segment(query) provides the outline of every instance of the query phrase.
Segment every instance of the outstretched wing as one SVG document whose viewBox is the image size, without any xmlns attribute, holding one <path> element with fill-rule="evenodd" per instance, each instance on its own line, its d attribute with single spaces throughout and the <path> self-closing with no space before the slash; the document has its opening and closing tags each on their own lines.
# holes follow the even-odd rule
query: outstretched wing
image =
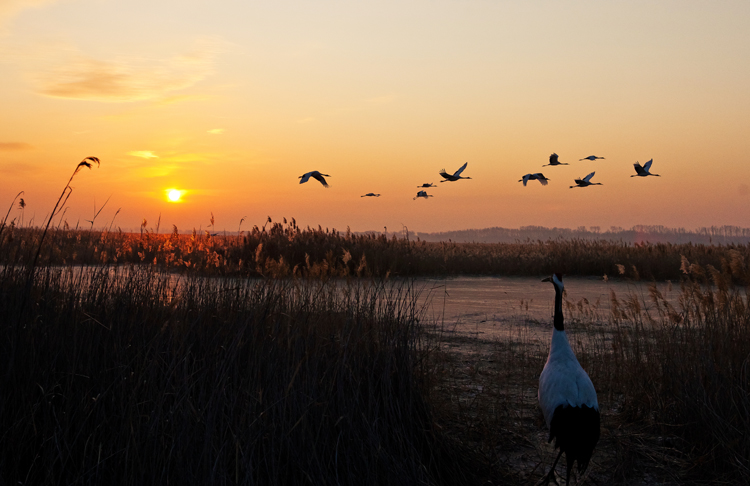
<svg viewBox="0 0 750 486">
<path fill-rule="evenodd" d="M 461 166 L 453 175 L 454 177 L 458 177 L 464 170 L 467 167 L 468 163 L 467 161 L 466 163 Z"/>
<path fill-rule="evenodd" d="M 537 173 L 533 176 L 544 186 L 546 186 L 548 183 L 548 179 L 541 173 Z"/>
<path fill-rule="evenodd" d="M 447 173 L 445 169 L 442 169 L 439 173 L 443 178 L 448 179 L 452 177 L 451 175 Z"/>
<path fill-rule="evenodd" d="M 640 162 L 637 162 L 633 164 L 636 172 L 639 175 L 644 173 L 645 172 L 643 167 L 638 163 Z"/>
<path fill-rule="evenodd" d="M 645 171 L 650 171 L 650 168 L 652 164 L 653 160 L 654 159 L 652 159 L 645 163 L 643 167 L 644 167 Z"/>
<path fill-rule="evenodd" d="M 324 187 L 328 188 L 329 186 L 326 181 L 324 177 L 319 172 L 315 172 L 311 174 L 315 179 L 322 183 Z"/>
<path fill-rule="evenodd" d="M 532 174 L 527 174 L 523 176 L 522 181 L 524 186 L 526 186 L 529 179 L 530 179 L 531 175 Z"/>
<path fill-rule="evenodd" d="M 306 173 L 302 176 L 301 177 L 300 184 L 305 183 L 307 182 L 312 174 L 312 172 L 307 172 L 309 173 Z"/>
<path fill-rule="evenodd" d="M 558 159 L 558 155 L 555 153 L 554 153 L 550 155 L 549 160 L 549 161 L 551 165 L 555 165 L 559 163 Z"/>
<path fill-rule="evenodd" d="M 591 178 L 595 175 L 595 172 L 593 172 L 584 177 L 583 181 L 588 182 L 590 182 Z"/>
</svg>

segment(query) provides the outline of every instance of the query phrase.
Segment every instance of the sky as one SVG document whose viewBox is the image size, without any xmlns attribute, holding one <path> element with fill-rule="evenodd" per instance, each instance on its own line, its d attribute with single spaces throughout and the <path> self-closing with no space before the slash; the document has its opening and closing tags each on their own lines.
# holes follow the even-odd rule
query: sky
<svg viewBox="0 0 750 486">
<path fill-rule="evenodd" d="M 344 230 L 435 231 L 535 225 L 552 227 L 660 225 L 689 228 L 716 225 L 750 225 L 750 1 L 621 1 L 381 0 L 377 1 L 283 0 L 0 0 L 0 219 L 23 190 L 25 223 L 43 224 L 74 168 L 86 156 L 100 157 L 102 166 L 76 174 L 64 218 L 71 226 L 82 225 L 103 207 L 94 225 L 136 230 L 145 218 L 149 228 L 207 229 L 213 213 L 217 232 L 260 225 L 267 219 L 295 218 L 300 225 Z M 467 161 L 466 180 L 440 183 L 439 170 L 454 171 Z M 327 189 L 314 180 L 299 185 L 299 176 L 314 169 L 329 175 Z M 634 177 L 633 163 L 651 160 L 657 177 Z M 599 186 L 569 189 L 575 179 L 594 171 Z M 550 185 L 517 182 L 525 173 L 543 172 Z M 431 198 L 414 200 L 418 185 L 432 182 Z M 542 168 L 552 152 L 571 165 Z M 178 202 L 168 200 L 169 189 L 182 191 Z M 16 201 L 9 219 L 22 216 Z M 605 160 L 578 161 L 592 154 Z M 370 192 L 382 194 L 379 198 L 359 197 Z"/>
</svg>

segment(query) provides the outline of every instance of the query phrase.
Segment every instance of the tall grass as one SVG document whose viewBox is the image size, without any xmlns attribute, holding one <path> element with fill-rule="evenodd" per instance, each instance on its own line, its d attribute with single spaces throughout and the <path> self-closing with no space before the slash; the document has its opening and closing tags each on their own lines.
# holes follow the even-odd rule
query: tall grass
<svg viewBox="0 0 750 486">
<path fill-rule="evenodd" d="M 0 479 L 1 484 L 459 484 L 473 477 L 459 449 L 433 427 L 426 389 L 416 290 L 409 285 L 369 281 L 346 282 L 213 279 L 192 277 L 176 278 L 149 267 L 115 267 L 102 265 L 92 269 L 42 267 L 35 274 L 27 311 L 18 308 L 25 285 L 25 271 L 10 265 L 0 270 L 0 316 L 23 315 L 19 327 L 8 319 L 0 321 Z"/>
<path fill-rule="evenodd" d="M 678 281 L 683 275 L 680 269 L 682 256 L 702 266 L 710 265 L 719 268 L 730 252 L 740 252 L 744 258 L 750 257 L 750 245 L 636 244 L 599 240 L 572 239 L 490 244 L 478 243 L 434 243 L 381 234 L 355 234 L 320 228 L 300 228 L 294 219 L 275 223 L 269 219 L 262 227 L 255 227 L 240 236 L 223 236 L 195 231 L 185 235 L 175 227 L 171 234 L 160 234 L 147 230 L 145 221 L 141 233 L 123 233 L 116 231 L 86 231 L 68 228 L 63 221 L 39 258 L 46 264 L 145 263 L 175 270 L 195 270 L 208 275 L 267 276 L 383 276 L 387 275 L 416 276 L 473 274 L 478 275 L 546 275 L 556 271 L 569 275 L 589 275 Z M 5 263 L 25 264 L 34 258 L 31 249 L 42 247 L 40 229 L 9 227 L 0 237 L 0 260 Z"/>
</svg>

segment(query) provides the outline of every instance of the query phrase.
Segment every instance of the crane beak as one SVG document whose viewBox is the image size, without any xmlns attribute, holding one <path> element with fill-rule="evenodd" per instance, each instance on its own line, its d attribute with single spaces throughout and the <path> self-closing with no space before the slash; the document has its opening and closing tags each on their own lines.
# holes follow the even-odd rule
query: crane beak
<svg viewBox="0 0 750 486">
<path fill-rule="evenodd" d="M 552 281 L 552 277 L 547 277 L 542 280 L 542 282 L 550 282 Z"/>
</svg>

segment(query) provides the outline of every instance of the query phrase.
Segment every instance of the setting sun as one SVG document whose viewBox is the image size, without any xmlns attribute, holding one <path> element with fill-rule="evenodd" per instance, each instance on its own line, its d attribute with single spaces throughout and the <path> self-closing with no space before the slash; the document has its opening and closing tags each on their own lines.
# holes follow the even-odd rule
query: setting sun
<svg viewBox="0 0 750 486">
<path fill-rule="evenodd" d="M 167 191 L 166 189 L 168 200 L 171 202 L 181 202 L 181 198 L 185 191 L 183 191 L 175 189 L 168 189 Z"/>
</svg>

